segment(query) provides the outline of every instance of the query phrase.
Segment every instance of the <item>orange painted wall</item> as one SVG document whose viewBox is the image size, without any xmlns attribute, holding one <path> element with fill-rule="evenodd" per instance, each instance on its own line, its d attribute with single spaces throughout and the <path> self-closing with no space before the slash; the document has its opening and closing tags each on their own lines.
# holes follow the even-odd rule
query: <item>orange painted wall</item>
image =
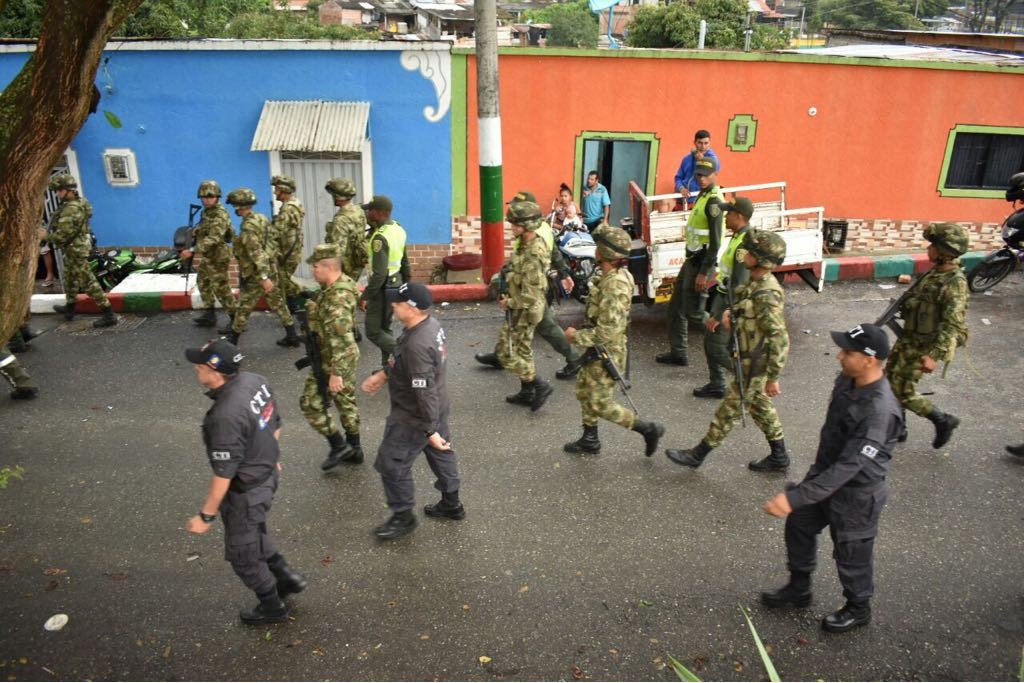
<svg viewBox="0 0 1024 683">
<path fill-rule="evenodd" d="M 673 192 L 673 179 L 682 155 L 690 149 L 694 131 L 704 127 L 712 132 L 712 146 L 723 162 L 719 182 L 725 186 L 785 180 L 789 207 L 825 206 L 827 217 L 908 220 L 1000 222 L 1008 212 L 1003 200 L 939 197 L 937 188 L 950 128 L 958 124 L 1024 126 L 1019 71 L 1002 73 L 825 63 L 753 62 L 720 59 L 591 57 L 501 54 L 499 61 L 505 195 L 526 187 L 535 191 L 542 205 L 551 200 L 560 182 L 573 181 L 575 138 L 582 130 L 655 132 L 661 142 L 657 164 L 657 193 Z M 467 197 L 469 214 L 479 214 L 475 81 L 475 58 L 469 55 L 467 79 Z M 747 153 L 731 152 L 724 143 L 729 119 L 738 114 L 751 114 L 758 121 L 756 146 Z M 808 116 L 809 107 L 817 108 L 817 116 Z"/>
</svg>

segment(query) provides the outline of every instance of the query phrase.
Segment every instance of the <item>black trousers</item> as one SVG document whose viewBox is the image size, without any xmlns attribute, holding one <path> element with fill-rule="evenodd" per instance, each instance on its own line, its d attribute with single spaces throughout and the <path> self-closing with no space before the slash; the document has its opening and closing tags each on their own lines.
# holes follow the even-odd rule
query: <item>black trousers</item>
<svg viewBox="0 0 1024 683">
<path fill-rule="evenodd" d="M 821 502 L 794 510 L 786 519 L 785 536 L 788 564 L 791 573 L 810 575 L 816 567 L 817 539 L 824 527 L 828 525 L 834 548 L 833 553 L 844 595 L 850 603 L 866 606 L 873 594 L 873 547 L 881 511 L 889 495 L 884 481 L 880 486 L 859 488 L 847 486 L 839 490 L 831 497 Z"/>
<path fill-rule="evenodd" d="M 413 509 L 415 502 L 412 467 L 416 458 L 421 452 L 425 455 L 428 465 L 436 478 L 434 487 L 443 493 L 452 493 L 459 490 L 460 484 L 456 455 L 453 450 L 439 451 L 431 447 L 423 431 L 401 423 L 388 423 L 385 428 L 383 440 L 379 448 L 374 467 L 380 473 L 388 505 L 394 513 Z M 445 416 L 441 421 L 439 432 L 444 439 L 450 440 L 448 420 Z"/>
<path fill-rule="evenodd" d="M 266 521 L 277 485 L 278 478 L 276 471 L 266 482 L 256 488 L 246 492 L 229 491 L 221 504 L 220 511 L 225 529 L 225 558 L 246 587 L 261 595 L 271 592 L 276 588 L 276 580 L 268 565 L 268 560 L 278 553 L 275 543 L 268 535 Z"/>
</svg>

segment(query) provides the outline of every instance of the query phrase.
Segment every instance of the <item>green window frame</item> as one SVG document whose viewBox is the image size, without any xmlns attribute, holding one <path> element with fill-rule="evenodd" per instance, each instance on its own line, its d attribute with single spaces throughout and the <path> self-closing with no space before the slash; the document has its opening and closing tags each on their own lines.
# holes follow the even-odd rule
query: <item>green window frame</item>
<svg viewBox="0 0 1024 683">
<path fill-rule="evenodd" d="M 953 127 L 949 133 L 937 189 L 941 197 L 1004 199 L 1005 185 L 998 187 L 991 185 L 987 187 L 950 187 L 952 173 L 951 169 L 956 154 L 962 148 L 957 145 L 958 136 L 962 134 L 998 136 L 1010 136 L 1019 137 L 1024 145 L 1024 127 L 995 126 L 960 124 Z M 1016 171 L 1024 170 L 1024 158 L 1023 156 Z M 985 158 L 986 163 L 992 162 L 990 155 Z M 967 138 L 961 138 L 961 145 L 965 142 Z"/>
<path fill-rule="evenodd" d="M 582 189 L 577 181 L 582 177 L 583 171 L 584 144 L 586 140 L 596 140 L 594 139 L 646 142 L 650 144 L 650 149 L 646 187 L 644 189 L 645 194 L 653 194 L 655 186 L 655 178 L 660 144 L 660 140 L 655 133 L 603 131 L 581 131 L 577 136 L 575 141 L 574 164 L 574 201 L 578 204 L 581 200 Z"/>
</svg>

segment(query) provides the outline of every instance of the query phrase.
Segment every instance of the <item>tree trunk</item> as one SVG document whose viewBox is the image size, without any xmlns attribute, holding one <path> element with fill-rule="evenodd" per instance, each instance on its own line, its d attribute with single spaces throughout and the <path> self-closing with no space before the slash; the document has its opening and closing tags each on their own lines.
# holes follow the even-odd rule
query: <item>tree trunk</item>
<svg viewBox="0 0 1024 683">
<path fill-rule="evenodd" d="M 104 47 L 116 28 L 140 4 L 142 0 L 48 0 L 37 45 L 22 69 L 0 95 L 0 192 L 0 293 L 0 343 L 5 342 L 20 324 L 26 311 L 34 280 L 38 245 L 37 228 L 41 225 L 42 199 L 52 168 L 80 129 L 88 115 L 97 71 Z"/>
</svg>

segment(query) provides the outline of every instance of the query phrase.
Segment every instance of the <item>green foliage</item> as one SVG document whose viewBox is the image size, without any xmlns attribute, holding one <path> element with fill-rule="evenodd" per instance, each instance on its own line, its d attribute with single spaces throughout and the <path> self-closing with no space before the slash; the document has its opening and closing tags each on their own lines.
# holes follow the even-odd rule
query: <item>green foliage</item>
<svg viewBox="0 0 1024 683">
<path fill-rule="evenodd" d="M 815 19 L 816 23 L 842 28 L 873 30 L 871 29 L 908 29 L 923 28 L 923 23 L 918 19 L 944 14 L 949 3 L 945 0 L 896 0 L 860 0 L 852 3 L 847 0 L 821 0 Z M 918 18 L 914 18 L 915 6 L 918 13 Z"/>
<path fill-rule="evenodd" d="M 567 2 L 555 2 L 539 9 L 531 10 L 527 10 L 525 14 L 527 19 L 532 23 L 552 23 L 555 17 L 564 12 L 574 9 L 580 9 L 590 13 L 588 0 L 571 0 Z"/>
<path fill-rule="evenodd" d="M 547 35 L 547 44 L 551 46 L 593 48 L 597 47 L 600 29 L 597 18 L 589 9 L 582 9 L 560 5 L 555 7 L 567 7 L 566 11 L 558 12 L 551 20 L 551 26 Z"/>
<path fill-rule="evenodd" d="M 698 44 L 700 20 L 705 19 L 708 23 L 704 47 L 712 49 L 742 49 L 745 39 L 745 28 L 747 20 L 747 3 L 743 0 L 697 0 L 692 4 L 681 2 L 655 6 L 644 6 L 640 8 L 629 27 L 627 43 L 633 47 L 664 48 L 696 48 Z M 786 33 L 774 26 L 763 24 L 754 24 L 751 44 L 753 49 L 773 49 L 785 46 L 788 37 Z"/>
<path fill-rule="evenodd" d="M 251 39 L 271 38 L 294 39 L 376 40 L 380 34 L 376 31 L 371 31 L 351 26 L 320 24 L 317 18 L 296 16 L 283 12 L 277 12 L 273 14 L 251 13 L 235 16 L 219 37 L 228 38 Z"/>
<path fill-rule="evenodd" d="M 144 0 L 140 7 L 123 25 L 117 35 L 121 37 L 141 37 L 175 39 L 187 38 L 220 37 L 227 24 L 237 15 L 250 12 L 263 12 L 269 14 L 274 11 L 267 0 Z"/>
<path fill-rule="evenodd" d="M 25 470 L 20 465 L 16 465 L 13 469 L 6 466 L 0 469 L 0 490 L 6 489 L 9 483 L 12 478 L 22 479 Z"/>
<path fill-rule="evenodd" d="M 4 7 L 0 13 L 0 37 L 7 38 L 33 38 L 39 35 L 44 8 L 46 0 L 9 0 L 5 3 L 0 3 Z"/>
<path fill-rule="evenodd" d="M 687 683 L 700 683 L 702 679 L 697 676 L 671 655 L 667 655 L 670 661 L 670 664 L 680 681 Z"/>
<path fill-rule="evenodd" d="M 757 632 L 747 612 L 742 606 L 738 604 L 738 608 L 743 615 L 746 621 L 770 681 L 779 683 L 780 679 L 772 661 Z M 671 667 L 681 682 L 692 683 L 702 680 L 671 655 L 668 655 Z M 1024 661 L 1022 661 L 1022 681 L 1024 681 Z"/>
</svg>

